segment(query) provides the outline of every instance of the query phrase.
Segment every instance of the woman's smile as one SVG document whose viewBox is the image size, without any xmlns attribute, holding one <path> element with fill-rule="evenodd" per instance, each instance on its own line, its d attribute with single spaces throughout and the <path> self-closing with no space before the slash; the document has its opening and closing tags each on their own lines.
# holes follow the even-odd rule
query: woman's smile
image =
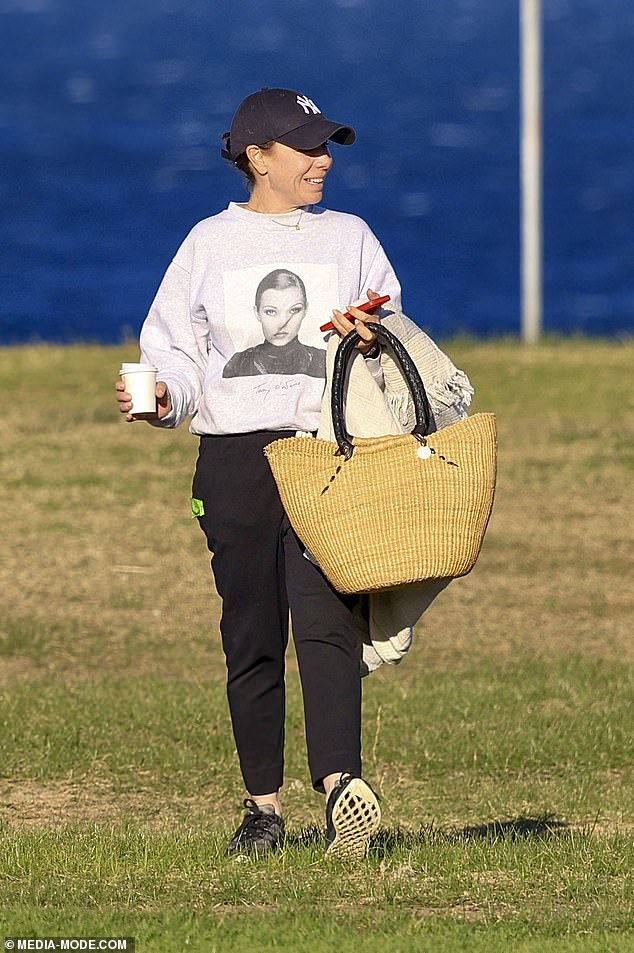
<svg viewBox="0 0 634 953">
<path fill-rule="evenodd" d="M 298 150 L 275 141 L 261 156 L 263 173 L 258 180 L 248 206 L 256 211 L 279 214 L 321 201 L 326 177 L 330 170 L 333 161 L 326 143 L 312 150 Z"/>
</svg>

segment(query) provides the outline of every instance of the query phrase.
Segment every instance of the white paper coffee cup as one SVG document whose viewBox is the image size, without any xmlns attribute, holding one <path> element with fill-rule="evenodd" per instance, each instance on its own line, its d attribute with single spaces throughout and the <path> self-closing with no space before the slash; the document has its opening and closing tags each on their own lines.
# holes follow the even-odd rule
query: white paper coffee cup
<svg viewBox="0 0 634 953">
<path fill-rule="evenodd" d="M 125 385 L 125 389 L 131 396 L 132 407 L 130 412 L 134 415 L 143 414 L 156 414 L 156 384 L 157 368 L 151 365 L 142 363 L 122 363 L 119 373 Z"/>
</svg>

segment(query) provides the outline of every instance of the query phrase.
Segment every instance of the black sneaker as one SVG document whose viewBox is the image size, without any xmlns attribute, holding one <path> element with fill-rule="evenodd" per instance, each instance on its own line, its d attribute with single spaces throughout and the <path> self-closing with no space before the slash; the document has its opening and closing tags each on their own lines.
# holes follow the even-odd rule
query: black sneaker
<svg viewBox="0 0 634 953">
<path fill-rule="evenodd" d="M 346 859 L 363 858 L 366 853 L 370 837 L 379 830 L 381 814 L 377 796 L 370 787 L 362 778 L 345 774 L 335 785 L 329 796 L 326 806 L 326 829 L 327 854 Z"/>
<path fill-rule="evenodd" d="M 243 801 L 247 811 L 242 823 L 233 836 L 227 848 L 227 855 L 240 854 L 248 854 L 261 855 L 282 846 L 285 835 L 285 826 L 283 818 L 275 813 L 273 805 L 266 804 L 259 806 L 251 799 L 247 798 Z"/>
</svg>

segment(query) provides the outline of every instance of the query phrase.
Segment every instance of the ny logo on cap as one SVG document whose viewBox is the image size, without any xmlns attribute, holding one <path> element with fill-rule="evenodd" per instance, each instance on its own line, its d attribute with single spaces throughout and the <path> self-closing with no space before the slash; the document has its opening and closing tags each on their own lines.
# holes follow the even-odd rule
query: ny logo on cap
<svg viewBox="0 0 634 953">
<path fill-rule="evenodd" d="M 305 113 L 308 115 L 311 111 L 315 114 L 321 114 L 321 110 L 317 107 L 313 101 L 304 95 L 298 95 L 297 99 L 297 103 L 303 108 Z"/>
</svg>

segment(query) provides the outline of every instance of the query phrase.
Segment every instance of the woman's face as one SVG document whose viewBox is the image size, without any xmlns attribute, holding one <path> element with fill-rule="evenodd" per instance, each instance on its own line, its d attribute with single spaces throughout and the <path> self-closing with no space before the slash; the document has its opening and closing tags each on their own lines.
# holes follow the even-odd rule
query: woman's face
<svg viewBox="0 0 634 953">
<path fill-rule="evenodd" d="M 266 183 L 256 181 L 254 192 L 261 186 L 265 186 L 267 190 L 267 201 L 272 201 L 282 209 L 288 210 L 320 202 L 323 196 L 324 182 L 333 162 L 326 143 L 310 151 L 299 151 L 276 141 L 263 155 L 266 166 Z"/>
<path fill-rule="evenodd" d="M 262 293 L 259 308 L 255 309 L 257 316 L 261 323 L 265 339 L 270 343 L 276 346 L 283 346 L 298 336 L 299 329 L 306 312 L 307 304 L 300 289 L 294 286 L 281 289 L 267 289 Z"/>
</svg>

